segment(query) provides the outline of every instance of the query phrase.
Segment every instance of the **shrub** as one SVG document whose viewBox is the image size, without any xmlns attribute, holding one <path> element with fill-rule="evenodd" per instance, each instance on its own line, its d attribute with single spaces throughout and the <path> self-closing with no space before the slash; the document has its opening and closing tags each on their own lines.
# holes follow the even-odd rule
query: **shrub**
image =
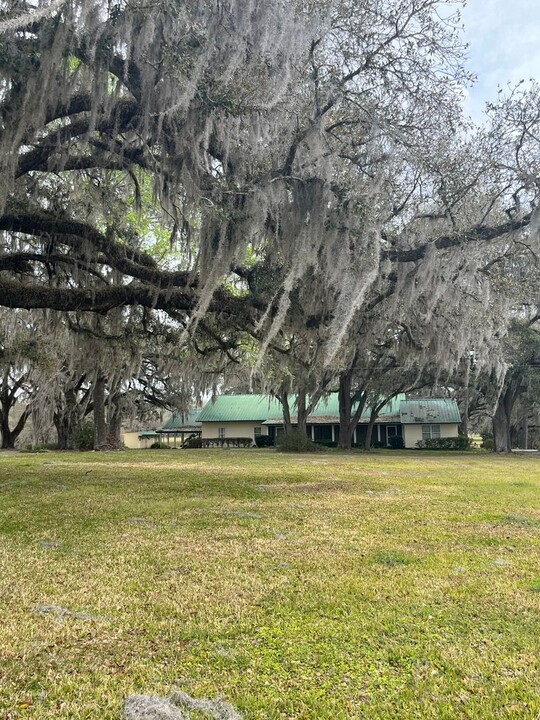
<svg viewBox="0 0 540 720">
<path fill-rule="evenodd" d="M 201 437 L 197 436 L 193 436 L 186 439 L 181 447 L 188 449 L 197 449 L 202 448 L 202 441 Z"/>
<path fill-rule="evenodd" d="M 482 440 L 481 447 L 484 449 L 491 451 L 494 449 L 494 441 L 493 434 L 489 432 L 482 432 L 481 435 Z"/>
<path fill-rule="evenodd" d="M 396 435 L 389 438 L 388 443 L 391 449 L 404 449 L 404 440 L 402 436 L 400 436 Z"/>
<path fill-rule="evenodd" d="M 386 444 L 380 441 L 373 441 L 371 444 L 371 448 L 378 449 L 383 449 L 387 447 Z"/>
<path fill-rule="evenodd" d="M 72 433 L 69 445 L 75 449 L 75 450 L 84 451 L 92 450 L 94 445 L 94 427 L 92 422 L 88 421 L 80 425 L 79 429 Z"/>
<path fill-rule="evenodd" d="M 259 435 L 255 437 L 255 443 L 257 447 L 261 448 L 266 447 L 270 447 L 274 446 L 274 439 L 268 435 Z"/>
<path fill-rule="evenodd" d="M 286 452 L 315 452 L 323 450 L 322 446 L 315 443 L 304 434 L 295 429 L 294 429 L 289 433 L 284 433 L 282 437 L 280 437 L 278 445 L 278 450 Z"/>
<path fill-rule="evenodd" d="M 319 440 L 320 441 L 315 441 L 315 444 L 319 445 L 326 448 L 335 448 L 339 447 L 337 441 L 333 441 Z"/>
<path fill-rule="evenodd" d="M 417 442 L 417 448 L 421 449 L 434 450 L 469 450 L 472 445 L 472 439 L 462 436 L 457 436 L 459 437 L 434 438 L 423 440 Z"/>
<path fill-rule="evenodd" d="M 156 441 L 150 445 L 150 449 L 169 449 L 170 447 L 167 443 L 160 441 Z"/>
<path fill-rule="evenodd" d="M 202 448 L 225 448 L 223 447 L 232 448 L 244 448 L 253 446 L 254 442 L 252 437 L 231 437 L 227 438 L 202 438 Z"/>
</svg>

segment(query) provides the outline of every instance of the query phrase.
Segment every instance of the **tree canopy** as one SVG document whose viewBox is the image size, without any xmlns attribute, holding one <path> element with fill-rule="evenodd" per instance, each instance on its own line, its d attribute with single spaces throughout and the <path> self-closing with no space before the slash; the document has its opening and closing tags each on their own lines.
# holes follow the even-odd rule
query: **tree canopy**
<svg viewBox="0 0 540 720">
<path fill-rule="evenodd" d="M 366 351 L 405 331 L 426 363 L 436 356 L 444 366 L 454 367 L 473 344 L 488 365 L 509 313 L 496 276 L 501 258 L 535 251 L 537 242 L 538 144 L 538 88 L 511 91 L 490 109 L 491 122 L 483 128 L 474 128 L 461 116 L 461 93 L 469 79 L 463 68 L 464 49 L 460 35 L 459 4 L 448 0 L 356 1 L 200 0 L 196 2 L 119 0 L 106 3 L 96 0 L 0 0 L 0 304 L 6 307 L 101 313 L 131 305 L 167 311 L 191 337 L 203 325 L 222 348 L 238 343 L 238 333 L 249 332 L 262 352 L 300 333 L 322 347 L 316 358 L 322 368 L 344 362 L 342 348 L 354 337 Z"/>
</svg>

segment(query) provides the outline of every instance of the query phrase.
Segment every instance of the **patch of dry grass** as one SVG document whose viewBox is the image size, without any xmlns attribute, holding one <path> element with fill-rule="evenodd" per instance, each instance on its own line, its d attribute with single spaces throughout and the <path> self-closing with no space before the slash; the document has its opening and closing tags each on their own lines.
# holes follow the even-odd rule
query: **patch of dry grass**
<svg viewBox="0 0 540 720">
<path fill-rule="evenodd" d="M 264 450 L 0 455 L 0 719 L 118 719 L 123 698 L 134 692 L 166 695 L 176 686 L 194 696 L 225 697 L 249 719 L 450 718 L 538 718 L 540 714 L 540 502 L 540 465 L 537 457 L 412 453 L 285 455 Z"/>
</svg>

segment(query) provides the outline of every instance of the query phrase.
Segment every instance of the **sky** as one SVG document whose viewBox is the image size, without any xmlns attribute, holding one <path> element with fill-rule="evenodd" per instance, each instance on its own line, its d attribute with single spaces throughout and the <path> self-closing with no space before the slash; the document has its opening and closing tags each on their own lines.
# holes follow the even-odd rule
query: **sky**
<svg viewBox="0 0 540 720">
<path fill-rule="evenodd" d="M 497 98 L 498 86 L 506 87 L 508 82 L 515 83 L 522 79 L 537 78 L 540 82 L 540 0 L 469 0 L 462 13 L 463 23 L 465 27 L 465 39 L 469 46 L 468 53 L 469 57 L 468 68 L 477 75 L 477 81 L 473 87 L 469 89 L 465 107 L 467 111 L 475 121 L 482 122 L 484 104 Z"/>
</svg>

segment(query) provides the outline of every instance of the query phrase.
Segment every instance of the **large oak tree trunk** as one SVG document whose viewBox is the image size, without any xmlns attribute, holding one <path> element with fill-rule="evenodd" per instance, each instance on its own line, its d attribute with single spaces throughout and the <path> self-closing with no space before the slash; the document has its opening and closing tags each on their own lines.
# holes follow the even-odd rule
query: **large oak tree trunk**
<svg viewBox="0 0 540 720">
<path fill-rule="evenodd" d="M 0 410 L 0 432 L 2 436 L 2 441 L 1 445 L 2 449 L 13 449 L 18 438 L 25 426 L 30 414 L 30 409 L 26 407 L 13 429 L 10 429 L 9 420 L 9 415 Z"/>
<path fill-rule="evenodd" d="M 72 446 L 72 440 L 75 433 L 79 430 L 81 420 L 79 411 L 77 407 L 77 393 L 75 388 L 69 386 L 64 390 L 62 401 L 58 401 L 53 420 L 57 434 L 57 449 L 62 450 L 70 449 Z"/>
<path fill-rule="evenodd" d="M 463 410 L 461 426 L 461 432 L 467 439 L 469 436 L 469 423 L 470 401 L 470 359 L 468 358 L 467 360 L 465 378 L 465 384 L 463 402 Z"/>
<path fill-rule="evenodd" d="M 372 407 L 367 427 L 364 448 L 365 446 L 365 450 L 370 450 L 372 435 L 375 423 L 383 407 L 388 403 L 402 391 L 402 388 L 382 399 Z"/>
<path fill-rule="evenodd" d="M 512 448 L 511 435 L 511 418 L 514 405 L 522 389 L 521 384 L 521 379 L 518 377 L 512 377 L 507 383 L 499 398 L 493 415 L 492 422 L 494 441 L 494 451 L 502 453 L 505 452 L 511 452 Z"/>
<path fill-rule="evenodd" d="M 108 441 L 116 447 L 120 446 L 122 416 L 122 398 L 120 393 L 116 393 L 111 396 L 108 408 L 108 417 L 107 421 L 108 431 Z"/>
<path fill-rule="evenodd" d="M 367 389 L 365 384 L 361 390 L 357 389 L 353 394 L 352 387 L 353 370 L 340 374 L 338 395 L 340 423 L 339 438 L 338 446 L 342 449 L 350 450 L 352 446 L 352 442 L 355 430 L 361 417 L 365 407 L 367 399 Z M 354 403 L 357 403 L 354 412 L 353 411 Z"/>
<path fill-rule="evenodd" d="M 14 447 L 15 439 L 10 429 L 9 422 L 9 415 L 2 409 L 0 412 L 0 422 L 1 444 L 1 449 L 13 449 Z"/>
<path fill-rule="evenodd" d="M 339 402 L 339 417 L 340 423 L 338 447 L 345 450 L 350 450 L 352 446 L 352 440 L 356 424 L 353 424 L 351 416 L 352 414 L 352 400 L 351 396 L 352 380 L 352 372 L 341 373 L 339 380 L 338 400 Z"/>
<path fill-rule="evenodd" d="M 366 434 L 364 442 L 364 449 L 368 451 L 370 450 L 372 442 L 372 438 L 374 426 L 378 416 L 378 411 L 374 408 L 370 414 L 370 418 L 367 425 L 366 430 Z"/>
<path fill-rule="evenodd" d="M 497 452 L 511 452 L 510 422 L 510 418 L 507 413 L 503 403 L 498 404 L 492 420 L 493 433 L 494 439 L 494 450 Z"/>
<path fill-rule="evenodd" d="M 283 410 L 284 430 L 285 434 L 290 435 L 292 431 L 292 425 L 290 408 L 288 392 L 284 392 L 280 393 L 276 396 L 280 402 L 282 406 Z"/>
<path fill-rule="evenodd" d="M 107 438 L 107 429 L 105 417 L 105 399 L 106 377 L 98 373 L 94 382 L 93 401 L 94 427 L 94 450 L 99 450 L 102 446 L 106 444 Z"/>
<path fill-rule="evenodd" d="M 321 383 L 319 390 L 311 395 L 308 403 L 308 395 L 304 387 L 300 388 L 296 397 L 295 406 L 297 419 L 296 428 L 299 433 L 307 437 L 307 421 L 310 415 L 322 396 L 325 388 L 328 381 Z M 291 409 L 289 401 L 289 395 L 286 391 L 275 395 L 280 400 L 283 410 L 284 428 L 286 434 L 290 434 L 293 429 L 293 425 L 291 417 Z"/>
<path fill-rule="evenodd" d="M 302 389 L 298 395 L 297 402 L 297 427 L 298 433 L 303 436 L 307 437 L 307 425 L 308 409 L 306 403 L 306 397 L 305 393 Z"/>
<path fill-rule="evenodd" d="M 57 442 L 56 446 L 58 450 L 65 450 L 69 448 L 71 433 L 71 429 L 69 419 L 67 414 L 55 412 L 53 418 L 53 423 L 54 423 L 57 435 Z"/>
<path fill-rule="evenodd" d="M 71 449 L 73 446 L 73 438 L 81 428 L 81 419 L 76 409 L 66 410 L 54 413 L 53 420 L 57 435 L 57 449 L 62 450 Z"/>
<path fill-rule="evenodd" d="M 10 428 L 10 415 L 17 402 L 17 393 L 27 378 L 27 375 L 22 375 L 10 385 L 10 375 L 8 369 L 3 376 L 0 388 L 0 423 L 1 449 L 14 449 L 16 440 L 23 430 L 30 415 L 30 410 L 27 406 L 17 421 L 14 428 Z"/>
</svg>

